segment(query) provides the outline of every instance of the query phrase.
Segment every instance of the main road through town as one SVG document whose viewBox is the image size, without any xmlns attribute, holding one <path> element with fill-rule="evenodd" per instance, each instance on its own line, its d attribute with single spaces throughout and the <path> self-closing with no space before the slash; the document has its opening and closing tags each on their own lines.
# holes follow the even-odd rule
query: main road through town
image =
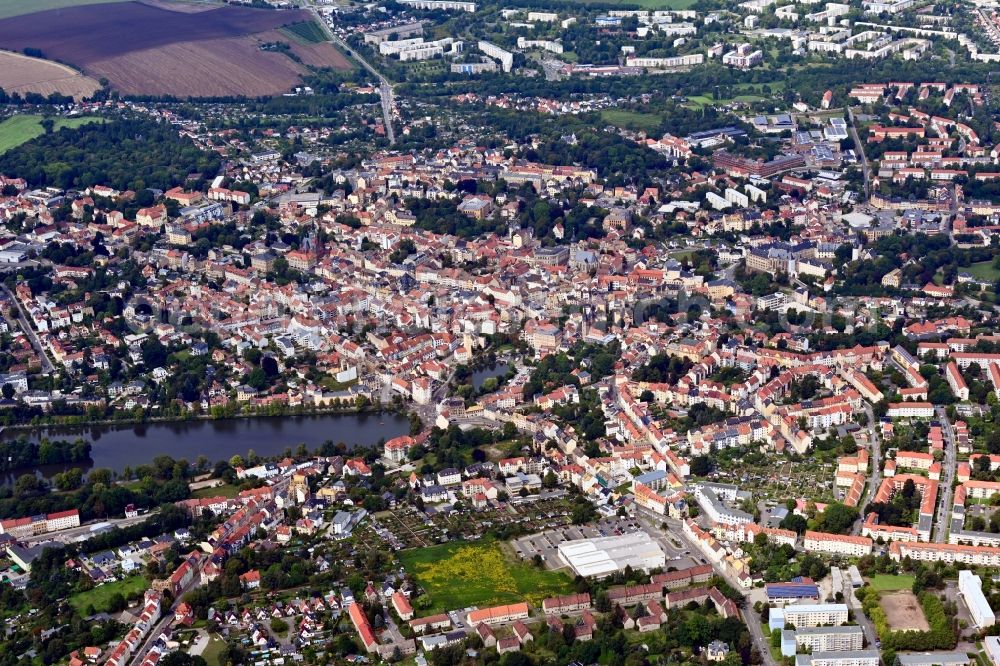
<svg viewBox="0 0 1000 666">
<path fill-rule="evenodd" d="M 346 54 L 348 54 L 379 80 L 379 90 L 386 134 L 390 144 L 395 144 L 396 139 L 393 124 L 393 119 L 395 107 L 394 90 L 387 78 L 383 75 L 352 47 L 334 33 L 312 2 L 307 2 L 305 6 L 313 15 L 331 42 Z"/>
</svg>

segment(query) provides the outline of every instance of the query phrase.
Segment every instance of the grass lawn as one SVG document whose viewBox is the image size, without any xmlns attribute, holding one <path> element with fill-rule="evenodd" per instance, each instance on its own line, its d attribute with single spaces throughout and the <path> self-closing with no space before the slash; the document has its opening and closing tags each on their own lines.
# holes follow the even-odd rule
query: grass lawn
<svg viewBox="0 0 1000 666">
<path fill-rule="evenodd" d="M 148 582 L 144 575 L 134 575 L 127 578 L 99 586 L 87 591 L 77 593 L 69 597 L 68 602 L 82 614 L 88 605 L 92 605 L 97 612 L 105 612 L 108 608 L 108 602 L 115 593 L 119 593 L 127 598 L 131 594 L 142 592 L 148 588 Z"/>
<path fill-rule="evenodd" d="M 687 96 L 688 104 L 698 108 L 715 105 L 715 104 L 724 103 L 725 100 L 715 100 L 709 95 L 702 94 L 702 95 Z"/>
<path fill-rule="evenodd" d="M 960 268 L 959 272 L 967 272 L 974 276 L 975 278 L 994 282 L 1000 279 L 1000 270 L 993 267 L 993 261 L 986 261 L 971 264 L 968 268 Z"/>
<path fill-rule="evenodd" d="M 204 658 L 208 666 L 222 666 L 220 659 L 222 651 L 226 644 L 218 635 L 211 635 L 209 642 L 201 656 Z"/>
<path fill-rule="evenodd" d="M 474 606 L 485 607 L 527 600 L 533 606 L 539 606 L 544 598 L 572 592 L 571 579 L 566 573 L 539 569 L 531 565 L 514 561 L 505 555 L 499 543 L 485 540 L 478 542 L 455 541 L 451 543 L 400 552 L 399 556 L 406 570 L 411 573 L 430 596 L 432 607 L 418 611 L 422 615 Z"/>
<path fill-rule="evenodd" d="M 911 590 L 914 580 L 914 576 L 910 575 L 895 575 L 879 574 L 870 578 L 870 584 L 873 589 L 880 592 L 907 590 Z"/>
<path fill-rule="evenodd" d="M 627 129 L 649 133 L 655 133 L 662 124 L 663 120 L 658 114 L 648 113 L 619 109 L 608 109 L 601 111 L 601 120 L 607 123 Z"/>
<path fill-rule="evenodd" d="M 224 485 L 208 488 L 201 488 L 192 492 L 192 498 L 201 499 L 211 497 L 221 497 L 231 498 L 236 497 L 239 492 L 239 488 L 231 484 L 224 484 Z"/>
<path fill-rule="evenodd" d="M 0 154 L 10 149 L 18 146 L 43 134 L 44 130 L 41 124 L 42 117 L 34 115 L 15 115 L 0 123 Z M 54 131 L 67 127 L 74 128 L 93 122 L 104 122 L 103 118 L 93 117 L 81 117 L 77 118 L 55 118 Z M 0 7 L 2 7 L 3 0 L 0 0 Z"/>
</svg>

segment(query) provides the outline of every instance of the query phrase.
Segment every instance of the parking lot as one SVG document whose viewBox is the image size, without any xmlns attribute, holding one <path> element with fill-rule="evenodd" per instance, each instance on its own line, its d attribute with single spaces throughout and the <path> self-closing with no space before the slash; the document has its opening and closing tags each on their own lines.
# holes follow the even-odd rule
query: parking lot
<svg viewBox="0 0 1000 666">
<path fill-rule="evenodd" d="M 635 519 L 614 517 L 600 521 L 591 525 L 572 525 L 545 531 L 516 539 L 512 542 L 517 556 L 525 560 L 532 560 L 536 554 L 540 555 L 548 568 L 557 569 L 566 566 L 559 557 L 557 551 L 559 544 L 565 541 L 589 538 L 611 537 L 638 531 L 642 529 Z M 662 547 L 666 555 L 667 567 L 682 568 L 693 566 L 700 561 L 684 548 L 684 541 L 671 539 L 656 531 L 649 533 Z"/>
</svg>

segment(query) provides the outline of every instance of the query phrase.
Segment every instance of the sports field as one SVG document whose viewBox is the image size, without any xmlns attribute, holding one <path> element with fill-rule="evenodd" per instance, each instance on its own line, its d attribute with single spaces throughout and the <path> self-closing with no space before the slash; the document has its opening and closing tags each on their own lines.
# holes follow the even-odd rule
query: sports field
<svg viewBox="0 0 1000 666">
<path fill-rule="evenodd" d="M 930 627 L 917 597 L 909 589 L 881 594 L 879 602 L 885 612 L 890 629 L 894 631 L 929 631 Z"/>
<path fill-rule="evenodd" d="M 473 606 L 484 607 L 526 601 L 533 606 L 538 606 L 544 598 L 572 592 L 571 579 L 567 574 L 538 568 L 526 563 L 517 562 L 504 553 L 499 543 L 492 541 L 470 542 L 458 541 L 451 543 L 400 552 L 399 556 L 406 570 L 414 576 L 430 597 L 431 608 L 421 608 L 417 599 L 418 614 L 423 615 Z"/>
</svg>

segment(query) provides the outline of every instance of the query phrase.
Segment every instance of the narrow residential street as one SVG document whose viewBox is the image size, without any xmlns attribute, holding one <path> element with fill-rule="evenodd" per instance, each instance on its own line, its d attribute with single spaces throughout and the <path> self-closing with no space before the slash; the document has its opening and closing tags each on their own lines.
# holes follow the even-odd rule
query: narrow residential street
<svg viewBox="0 0 1000 666">
<path fill-rule="evenodd" d="M 870 178 L 870 170 L 868 161 L 864 151 L 864 145 L 857 131 L 853 110 L 848 106 L 849 125 L 850 133 L 854 143 L 858 150 L 863 173 L 865 196 L 865 201 L 869 200 L 871 195 L 870 188 L 871 179 Z"/>
<path fill-rule="evenodd" d="M 939 487 L 939 501 L 933 539 L 935 543 L 945 543 L 949 525 L 948 522 L 952 506 L 953 488 L 957 462 L 956 455 L 956 444 L 952 425 L 944 409 L 938 405 L 935 409 L 936 416 L 941 424 L 945 448 L 945 456 L 942 462 L 942 472 Z"/>
<path fill-rule="evenodd" d="M 872 409 L 869 403 L 865 402 L 864 407 L 868 422 L 868 433 L 871 443 L 870 466 L 870 472 L 864 495 L 858 506 L 859 517 L 854 526 L 853 533 L 860 534 L 864 520 L 866 506 L 872 501 L 882 479 L 882 446 L 881 435 L 878 430 L 876 420 Z"/>
<path fill-rule="evenodd" d="M 767 666 L 777 666 L 777 663 L 772 656 L 770 650 L 770 643 L 768 637 L 764 636 L 763 629 L 758 616 L 748 602 L 741 606 L 741 615 L 744 622 L 747 626 L 753 640 L 755 646 L 760 653 L 763 663 Z"/>
<path fill-rule="evenodd" d="M 55 367 L 37 335 L 31 326 L 26 313 L 21 304 L 15 296 L 6 285 L 0 284 L 0 289 L 1 287 L 15 305 L 19 314 L 18 321 L 19 325 L 26 335 L 39 356 L 43 373 L 52 373 Z"/>
</svg>

